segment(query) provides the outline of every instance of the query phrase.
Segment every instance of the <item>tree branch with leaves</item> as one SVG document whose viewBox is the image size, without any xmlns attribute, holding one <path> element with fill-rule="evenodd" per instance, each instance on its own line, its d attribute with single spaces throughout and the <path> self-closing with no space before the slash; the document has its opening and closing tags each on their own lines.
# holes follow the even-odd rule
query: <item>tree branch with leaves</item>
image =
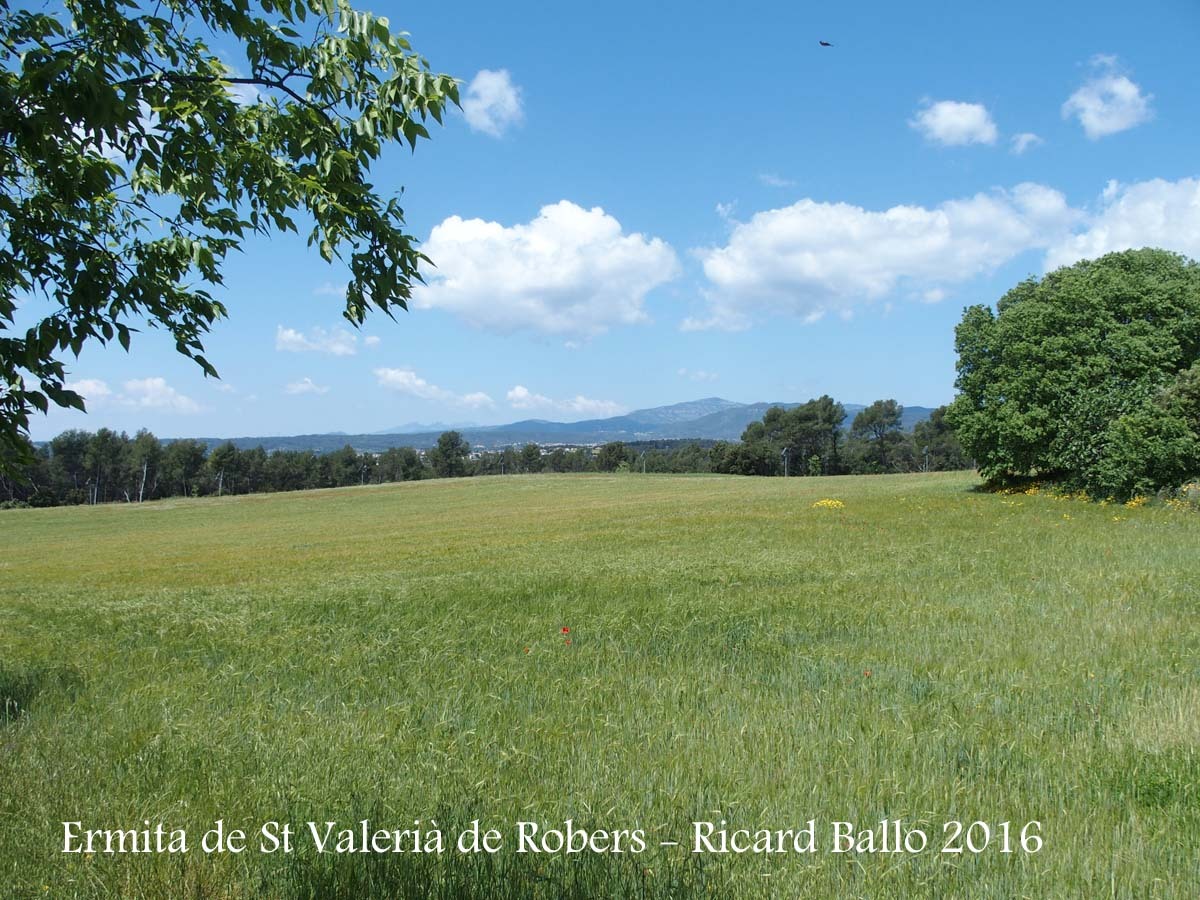
<svg viewBox="0 0 1200 900">
<path fill-rule="evenodd" d="M 126 0 L 67 0 L 61 13 L 15 8 L 0 0 L 0 43 L 6 58 L 0 70 L 0 465 L 20 458 L 32 412 L 56 405 L 84 409 L 83 398 L 67 387 L 64 354 L 115 340 L 127 349 L 140 324 L 168 330 L 178 350 L 214 377 L 201 338 L 227 311 L 211 292 L 222 284 L 222 264 L 249 236 L 298 231 L 295 216 L 305 216 L 309 242 L 327 262 L 342 260 L 350 270 L 343 316 L 358 326 L 373 308 L 390 316 L 406 307 L 425 258 L 405 228 L 398 197 L 383 198 L 368 180 L 371 167 L 389 144 L 415 145 L 459 98 L 456 80 L 433 72 L 402 33 L 393 33 L 386 19 L 353 9 L 345 0 L 164 0 L 152 5 Z M 16 327 L 18 304 L 42 304 L 47 312 L 26 329 Z M 236 69 L 223 60 L 231 50 L 241 55 Z"/>
</svg>

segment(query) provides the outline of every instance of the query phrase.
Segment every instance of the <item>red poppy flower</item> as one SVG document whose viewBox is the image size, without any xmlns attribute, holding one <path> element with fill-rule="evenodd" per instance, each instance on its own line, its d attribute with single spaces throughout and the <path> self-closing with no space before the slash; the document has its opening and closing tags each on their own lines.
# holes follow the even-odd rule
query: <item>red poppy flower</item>
<svg viewBox="0 0 1200 900">
<path fill-rule="evenodd" d="M 570 628 L 566 626 L 563 626 L 561 630 L 561 634 L 566 634 L 570 633 Z"/>
<path fill-rule="evenodd" d="M 572 645 L 571 644 L 571 640 L 570 639 L 566 639 L 565 641 L 565 645 L 568 646 Z"/>
</svg>

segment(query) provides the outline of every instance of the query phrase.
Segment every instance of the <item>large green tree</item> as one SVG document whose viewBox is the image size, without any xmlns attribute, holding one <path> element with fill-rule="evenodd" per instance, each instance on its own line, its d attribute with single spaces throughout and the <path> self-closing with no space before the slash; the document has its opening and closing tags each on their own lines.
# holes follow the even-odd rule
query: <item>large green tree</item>
<svg viewBox="0 0 1200 900">
<path fill-rule="evenodd" d="M 986 479 L 997 481 L 1032 475 L 1104 496 L 1124 497 L 1175 484 L 1200 472 L 1200 433 L 1197 428 L 1200 339 L 1200 265 L 1163 250 L 1145 249 L 1111 254 L 1022 282 L 1000 299 L 995 310 L 981 305 L 968 308 L 956 332 L 959 394 L 945 416 Z"/>
<path fill-rule="evenodd" d="M 436 476 L 441 478 L 460 477 L 467 475 L 467 463 L 470 452 L 470 445 L 458 431 L 453 430 L 441 433 L 435 446 L 429 450 L 427 455 L 431 466 Z"/>
<path fill-rule="evenodd" d="M 903 407 L 894 399 L 876 400 L 856 415 L 851 426 L 851 436 L 861 443 L 860 451 L 866 470 L 878 473 L 903 470 L 899 452 L 905 443 L 902 428 Z"/>
<path fill-rule="evenodd" d="M 349 270 L 344 316 L 359 325 L 372 306 L 388 314 L 407 305 L 422 257 L 405 228 L 397 198 L 381 196 L 368 180 L 369 168 L 389 143 L 414 144 L 459 96 L 454 79 L 434 73 L 385 19 L 354 10 L 345 0 L 71 0 L 28 9 L 0 0 L 0 317 L 0 452 L 0 463 L 24 445 L 30 414 L 54 404 L 84 408 L 81 396 L 66 388 L 63 354 L 115 339 L 126 347 L 140 324 L 166 329 L 180 351 L 213 375 L 200 339 L 227 310 L 210 290 L 222 283 L 222 260 L 252 234 L 306 229 L 309 243 L 328 261 L 341 258 Z M 43 312 L 27 329 L 15 327 L 17 305 L 31 297 Z"/>
<path fill-rule="evenodd" d="M 775 464 L 786 450 L 788 457 L 787 472 L 792 475 L 814 474 L 837 474 L 841 468 L 841 454 L 843 439 L 842 424 L 846 415 L 843 405 L 825 395 L 789 409 L 774 406 L 767 410 L 762 420 L 750 423 L 742 435 L 742 442 L 754 452 L 729 457 L 724 468 L 744 472 L 751 468 L 757 473 L 765 467 L 770 470 L 761 474 L 774 474 Z M 781 462 L 778 468 L 781 474 L 784 468 Z"/>
</svg>

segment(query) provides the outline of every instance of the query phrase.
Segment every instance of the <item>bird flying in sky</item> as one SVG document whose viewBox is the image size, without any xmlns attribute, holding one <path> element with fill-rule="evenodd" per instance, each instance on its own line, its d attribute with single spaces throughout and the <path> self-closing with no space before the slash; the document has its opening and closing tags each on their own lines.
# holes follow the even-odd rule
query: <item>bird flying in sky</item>
<svg viewBox="0 0 1200 900">
<path fill-rule="evenodd" d="M 825 47 L 832 47 L 833 45 L 829 42 L 822 40 L 819 41 L 820 46 Z"/>
</svg>

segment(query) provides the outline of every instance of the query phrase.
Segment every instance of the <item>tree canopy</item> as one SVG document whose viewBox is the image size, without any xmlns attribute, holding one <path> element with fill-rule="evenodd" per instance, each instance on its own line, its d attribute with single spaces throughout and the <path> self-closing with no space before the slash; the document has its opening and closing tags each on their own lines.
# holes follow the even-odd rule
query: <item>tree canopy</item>
<svg viewBox="0 0 1200 900">
<path fill-rule="evenodd" d="M 776 460 L 785 450 L 789 457 L 788 473 L 799 475 L 807 473 L 809 461 L 815 457 L 819 468 L 826 474 L 839 472 L 842 437 L 842 424 L 846 415 L 843 405 L 826 395 L 791 408 L 770 407 L 761 421 L 750 423 L 741 439 L 748 449 L 733 468 L 746 474 L 770 474 Z"/>
<path fill-rule="evenodd" d="M 429 451 L 428 455 L 432 468 L 438 477 L 460 477 L 466 473 L 470 447 L 458 431 L 449 431 L 441 434 L 435 446 Z"/>
<path fill-rule="evenodd" d="M 903 407 L 893 399 L 877 400 L 859 412 L 855 417 L 851 426 L 851 436 L 865 442 L 863 455 L 869 462 L 873 470 L 879 472 L 888 471 L 895 455 L 895 451 L 902 442 L 901 425 Z"/>
<path fill-rule="evenodd" d="M 455 80 L 435 73 L 386 19 L 355 10 L 343 0 L 70 0 L 35 11 L 0 2 L 0 265 L 0 466 L 22 453 L 30 414 L 54 404 L 83 408 L 83 398 L 66 387 L 63 354 L 115 339 L 127 349 L 139 323 L 168 330 L 178 350 L 215 376 L 200 339 L 227 310 L 210 290 L 222 283 L 222 263 L 249 235 L 303 229 L 325 261 L 342 260 L 349 270 L 344 316 L 357 326 L 372 307 L 389 314 L 406 306 L 423 257 L 406 231 L 398 198 L 381 196 L 367 179 L 371 165 L 391 142 L 414 145 L 459 97 Z M 47 310 L 22 333 L 16 327 L 17 305 L 31 298 Z"/>
<path fill-rule="evenodd" d="M 946 415 L 967 453 L 977 459 L 982 475 L 993 481 L 1033 476 L 1100 496 L 1122 498 L 1180 484 L 1200 470 L 1200 265 L 1165 250 L 1144 249 L 1111 254 L 1022 282 L 1002 297 L 994 311 L 982 304 L 968 308 L 956 332 L 959 394 Z"/>
</svg>

